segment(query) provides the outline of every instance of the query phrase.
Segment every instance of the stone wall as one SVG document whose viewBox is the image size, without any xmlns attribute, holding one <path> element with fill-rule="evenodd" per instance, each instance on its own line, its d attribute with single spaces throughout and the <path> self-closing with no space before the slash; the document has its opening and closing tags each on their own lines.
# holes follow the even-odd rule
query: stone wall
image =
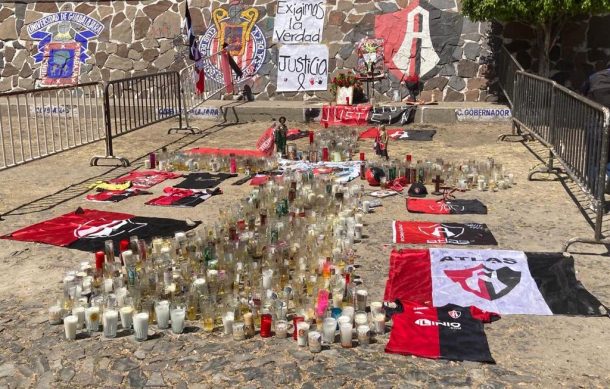
<svg viewBox="0 0 610 389">
<path fill-rule="evenodd" d="M 587 76 L 597 71 L 610 67 L 610 15 L 578 19 L 566 24 L 550 55 L 551 63 L 551 77 L 560 83 L 576 90 L 580 89 Z M 515 22 L 502 25 L 494 24 L 493 28 L 495 36 L 501 37 L 502 41 L 526 70 L 537 71 L 538 61 L 538 49 L 536 45 L 536 32 L 530 26 Z"/>
<path fill-rule="evenodd" d="M 78 82 L 102 81 L 168 70 L 180 70 L 189 64 L 187 47 L 183 45 L 180 26 L 184 13 L 184 0 L 130 0 L 126 1 L 106 1 L 14 4 L 4 2 L 0 7 L 0 92 L 33 88 L 41 83 L 42 64 L 35 59 L 41 39 L 31 37 L 33 23 L 45 17 L 61 11 L 75 11 L 100 22 L 104 26 L 99 35 L 87 39 L 85 51 L 89 57 L 82 62 Z M 428 99 L 433 95 L 440 101 L 487 101 L 496 99 L 489 91 L 490 69 L 487 64 L 490 59 L 489 36 L 495 33 L 489 23 L 473 23 L 459 14 L 459 0 L 420 0 L 428 7 L 436 8 L 431 17 L 438 18 L 439 14 L 448 15 L 462 32 L 454 44 L 442 49 L 451 51 L 450 57 L 441 59 L 422 86 L 422 97 Z M 416 0 L 326 0 L 327 12 L 322 43 L 329 47 L 329 78 L 341 71 L 353 68 L 356 63 L 354 44 L 364 36 L 375 36 L 375 18 L 379 15 L 389 14 L 406 8 Z M 564 35 L 553 55 L 557 69 L 556 76 L 576 86 L 592 68 L 598 68 L 609 58 L 610 34 L 599 34 L 608 18 L 592 18 L 590 25 L 585 21 L 576 21 Z M 272 43 L 272 38 L 276 5 L 276 0 L 243 0 L 243 5 L 257 9 L 259 15 L 256 24 L 264 34 L 267 46 L 265 60 L 251 86 L 257 99 L 278 99 L 301 100 L 314 97 L 330 98 L 330 92 L 276 93 L 278 45 Z M 504 41 L 526 67 L 536 65 L 530 58 L 535 52 L 531 30 L 524 26 L 513 23 L 503 26 Z M 212 25 L 212 11 L 220 7 L 227 8 L 230 0 L 190 0 L 190 7 L 195 33 L 200 36 Z M 398 78 L 392 74 L 390 78 L 376 84 L 379 95 L 390 96 L 398 84 Z"/>
</svg>

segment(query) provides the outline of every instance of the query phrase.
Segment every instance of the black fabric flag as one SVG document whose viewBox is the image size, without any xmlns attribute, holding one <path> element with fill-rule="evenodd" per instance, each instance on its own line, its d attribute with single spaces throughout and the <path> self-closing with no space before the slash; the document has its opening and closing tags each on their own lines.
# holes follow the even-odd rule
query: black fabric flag
<svg viewBox="0 0 610 389">
<path fill-rule="evenodd" d="M 490 230 L 485 224 L 471 223 L 440 223 L 413 221 L 393 221 L 393 242 L 400 244 L 443 244 L 466 245 L 497 245 L 497 242 Z"/>
<path fill-rule="evenodd" d="M 189 58 L 194 61 L 198 61 L 201 60 L 201 54 L 197 46 L 197 40 L 193 30 L 191 17 L 189 9 L 188 0 L 186 3 L 186 7 L 184 23 L 186 30 L 188 38 L 190 51 L 189 54 Z"/>
<path fill-rule="evenodd" d="M 201 173 L 190 173 L 185 180 L 174 186 L 175 188 L 194 189 L 199 189 L 197 190 L 213 188 L 217 186 L 222 182 L 228 178 L 237 177 L 237 174 L 217 173 L 219 174 Z"/>
<path fill-rule="evenodd" d="M 478 200 L 465 200 L 461 199 L 453 200 L 441 200 L 410 198 L 407 201 L 407 210 L 411 213 L 436 214 L 487 214 L 487 207 Z"/>
<path fill-rule="evenodd" d="M 367 122 L 373 124 L 397 124 L 402 125 L 410 123 L 413 119 L 416 110 L 416 106 L 402 106 L 398 107 L 390 106 L 373 107 L 368 114 Z"/>
</svg>

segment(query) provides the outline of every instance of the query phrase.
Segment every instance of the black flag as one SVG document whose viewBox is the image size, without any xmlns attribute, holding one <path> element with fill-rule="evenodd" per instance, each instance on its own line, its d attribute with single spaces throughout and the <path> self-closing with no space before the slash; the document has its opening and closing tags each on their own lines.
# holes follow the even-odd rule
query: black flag
<svg viewBox="0 0 610 389">
<path fill-rule="evenodd" d="M 188 38 L 190 51 L 189 52 L 189 58 L 194 61 L 198 61 L 202 58 L 199 50 L 197 46 L 197 40 L 194 34 L 192 26 L 192 22 L 188 4 L 188 0 L 186 3 L 186 8 L 184 24 Z"/>
</svg>

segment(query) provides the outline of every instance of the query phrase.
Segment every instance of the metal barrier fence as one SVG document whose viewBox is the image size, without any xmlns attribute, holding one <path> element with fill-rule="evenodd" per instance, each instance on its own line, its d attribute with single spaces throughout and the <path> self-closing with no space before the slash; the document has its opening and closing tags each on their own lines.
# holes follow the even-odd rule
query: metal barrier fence
<svg viewBox="0 0 610 389">
<path fill-rule="evenodd" d="M 105 137 L 103 110 L 103 92 L 102 85 L 98 83 L 88 83 L 72 86 L 4 93 L 0 95 L 0 171 L 9 168 L 97 141 Z"/>
<path fill-rule="evenodd" d="M 123 79 L 107 82 L 104 92 L 104 112 L 106 128 L 106 156 L 94 156 L 90 161 L 91 165 L 97 165 L 100 160 L 118 160 L 125 166 L 129 165 L 129 160 L 114 155 L 113 144 L 112 140 L 119 136 L 138 129 L 175 117 L 179 117 L 179 128 L 182 129 L 182 104 L 179 72 L 168 72 Z"/>
<path fill-rule="evenodd" d="M 508 50 L 505 46 L 502 46 L 496 61 L 496 71 L 498 78 L 500 87 L 504 93 L 511 107 L 513 107 L 515 78 L 517 71 L 522 71 L 524 70 L 515 58 Z"/>
<path fill-rule="evenodd" d="M 513 120 L 516 133 L 511 135 L 528 136 L 536 139 L 549 148 L 549 156 L 544 168 L 531 172 L 528 179 L 539 173 L 556 173 L 563 171 L 578 185 L 587 196 L 595 213 L 593 239 L 577 237 L 567 241 L 563 248 L 565 252 L 574 243 L 610 244 L 610 240 L 604 237 L 602 231 L 603 218 L 605 211 L 605 197 L 606 167 L 608 160 L 608 154 L 610 123 L 610 110 L 584 97 L 577 94 L 549 79 L 517 70 L 514 85 Z M 562 170 L 553 166 L 555 159 L 562 165 Z"/>
<path fill-rule="evenodd" d="M 222 53 L 217 53 L 213 55 L 202 59 L 200 62 L 192 64 L 180 71 L 180 76 L 181 94 L 183 102 L 185 126 L 184 130 L 193 132 L 194 128 L 190 126 L 189 119 L 189 115 L 197 108 L 214 96 L 221 93 L 226 87 L 224 80 L 220 82 L 211 77 L 204 77 L 203 83 L 199 78 L 200 64 L 207 60 L 220 62 Z"/>
</svg>

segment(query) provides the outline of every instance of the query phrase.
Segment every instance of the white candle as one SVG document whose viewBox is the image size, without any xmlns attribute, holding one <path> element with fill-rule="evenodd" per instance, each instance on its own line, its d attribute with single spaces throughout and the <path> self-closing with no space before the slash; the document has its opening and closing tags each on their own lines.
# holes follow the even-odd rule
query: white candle
<svg viewBox="0 0 610 389">
<path fill-rule="evenodd" d="M 170 317 L 169 306 L 169 301 L 163 300 L 158 302 L 155 306 L 155 312 L 157 320 L 157 327 L 160 329 L 165 329 L 169 328 L 169 321 Z"/>
<path fill-rule="evenodd" d="M 341 346 L 344 348 L 351 348 L 352 346 L 352 333 L 353 327 L 351 322 L 344 322 L 340 324 L 340 330 Z"/>
<path fill-rule="evenodd" d="M 323 324 L 323 341 L 327 344 L 331 344 L 334 342 L 337 324 L 337 320 L 331 317 L 327 318 L 325 318 Z"/>
<path fill-rule="evenodd" d="M 275 327 L 275 331 L 276 337 L 281 338 L 286 338 L 287 336 L 288 325 L 287 321 L 283 320 L 280 320 L 276 322 Z"/>
<path fill-rule="evenodd" d="M 363 325 L 367 325 L 368 323 L 368 318 L 366 313 L 364 312 L 359 312 L 357 313 L 356 313 L 354 318 L 355 326 L 357 327 Z"/>
<path fill-rule="evenodd" d="M 354 317 L 354 313 L 355 311 L 353 306 L 345 306 L 342 311 L 342 315 L 347 316 L 349 317 L 352 322 L 353 322 Z"/>
<path fill-rule="evenodd" d="M 322 347 L 321 342 L 321 335 L 318 331 L 313 331 L 308 333 L 308 340 L 309 348 L 310 352 L 315 353 L 317 353 L 321 352 Z"/>
<path fill-rule="evenodd" d="M 267 269 L 262 272 L 263 286 L 264 289 L 271 289 L 272 279 L 273 274 L 273 270 L 271 269 Z"/>
<path fill-rule="evenodd" d="M 375 302 L 371 302 L 370 306 L 371 310 L 371 316 L 374 317 L 378 314 L 382 313 L 382 303 L 377 301 L 373 301 Z"/>
<path fill-rule="evenodd" d="M 297 325 L 297 339 L 298 345 L 299 347 L 303 347 L 307 346 L 307 342 L 309 330 L 310 325 L 306 322 L 298 322 Z"/>
<path fill-rule="evenodd" d="M 341 308 L 342 304 L 343 296 L 343 289 L 339 288 L 335 289 L 333 289 L 332 296 L 333 307 L 337 308 Z"/>
<path fill-rule="evenodd" d="M 367 345 L 369 344 L 370 334 L 370 327 L 367 325 L 361 325 L 357 327 L 357 335 L 359 343 L 359 345 Z"/>
<path fill-rule="evenodd" d="M 64 322 L 65 336 L 67 340 L 75 340 L 78 322 L 78 317 L 73 315 L 71 315 L 64 318 Z"/>
<path fill-rule="evenodd" d="M 232 334 L 233 329 L 234 317 L 234 312 L 227 312 L 223 315 L 222 319 L 224 328 L 224 335 L 228 335 Z"/>
<path fill-rule="evenodd" d="M 100 308 L 97 306 L 93 306 L 85 309 L 85 315 L 87 330 L 91 332 L 99 331 L 100 317 Z"/>
<path fill-rule="evenodd" d="M 184 329 L 185 319 L 185 309 L 183 308 L 174 308 L 176 309 L 172 309 L 170 314 L 171 316 L 171 325 L 172 331 L 176 334 L 180 334 L 182 333 Z"/>
<path fill-rule="evenodd" d="M 82 329 L 85 323 L 85 308 L 82 306 L 77 306 L 72 309 L 72 315 L 76 316 L 78 318 L 77 329 Z"/>
<path fill-rule="evenodd" d="M 58 305 L 55 305 L 50 307 L 49 308 L 48 312 L 49 316 L 49 320 L 50 324 L 54 325 L 61 324 L 62 320 L 62 312 L 63 312 L 62 308 Z"/>
<path fill-rule="evenodd" d="M 363 201 L 362 206 L 362 211 L 365 213 L 369 213 L 370 207 L 370 202 L 368 201 Z"/>
<path fill-rule="evenodd" d="M 120 311 L 121 326 L 122 324 L 123 329 L 127 330 L 131 328 L 133 323 L 133 315 L 134 311 L 133 307 L 129 306 L 125 306 L 120 308 L 119 313 Z"/>
<path fill-rule="evenodd" d="M 149 317 L 148 313 L 144 312 L 140 312 L 134 316 L 133 321 L 135 336 L 136 341 L 146 341 L 148 334 L 148 321 Z"/>
<path fill-rule="evenodd" d="M 112 338 L 116 337 L 117 332 L 118 320 L 118 311 L 111 309 L 106 309 L 103 314 L 103 329 L 104 337 L 108 338 Z"/>
<path fill-rule="evenodd" d="M 113 289 L 113 280 L 111 279 L 105 279 L 104 282 L 104 287 L 105 293 L 111 293 Z"/>
<path fill-rule="evenodd" d="M 363 289 L 359 289 L 356 293 L 356 309 L 359 311 L 366 311 L 368 293 L 367 291 Z"/>
<path fill-rule="evenodd" d="M 374 319 L 375 332 L 378 334 L 384 334 L 385 332 L 385 315 L 382 313 L 378 313 L 373 317 Z"/>
</svg>

